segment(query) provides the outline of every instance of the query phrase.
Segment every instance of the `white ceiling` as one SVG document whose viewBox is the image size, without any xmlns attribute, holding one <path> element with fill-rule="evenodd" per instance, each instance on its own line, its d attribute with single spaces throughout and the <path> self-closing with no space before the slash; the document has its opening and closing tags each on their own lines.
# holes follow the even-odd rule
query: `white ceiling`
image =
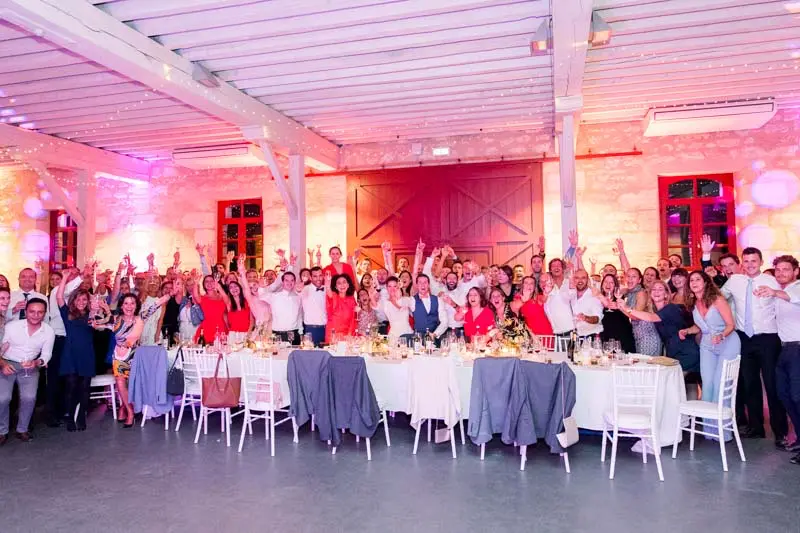
<svg viewBox="0 0 800 533">
<path fill-rule="evenodd" d="M 539 26 L 551 16 L 551 2 L 544 0 L 134 0 L 92 1 L 92 17 L 125 24 L 187 60 L 199 63 L 238 90 L 339 145 L 506 131 L 553 131 L 554 123 L 553 55 L 530 56 L 529 42 Z M 588 49 L 582 84 L 583 108 L 581 117 L 586 123 L 642 119 L 650 107 L 736 99 L 774 97 L 781 106 L 800 106 L 800 17 L 800 6 L 787 0 L 594 0 L 593 6 L 613 28 L 611 45 Z M 0 23 L 0 121 L 139 158 L 168 158 L 174 149 L 243 141 L 238 123 L 192 101 L 193 105 L 158 91 L 85 58 L 99 56 L 65 49 L 6 21 Z"/>
</svg>

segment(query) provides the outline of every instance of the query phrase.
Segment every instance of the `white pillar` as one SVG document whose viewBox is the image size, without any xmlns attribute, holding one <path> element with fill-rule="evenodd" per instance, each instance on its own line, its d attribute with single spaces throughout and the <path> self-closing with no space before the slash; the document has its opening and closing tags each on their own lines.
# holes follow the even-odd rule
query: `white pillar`
<svg viewBox="0 0 800 533">
<path fill-rule="evenodd" d="M 559 164 L 561 207 L 562 246 L 564 254 L 570 245 L 568 238 L 570 231 L 577 230 L 576 174 L 575 155 L 575 117 L 571 114 L 567 114 L 562 117 L 562 131 L 558 134 L 559 152 Z"/>
<path fill-rule="evenodd" d="M 95 256 L 96 244 L 96 184 L 92 174 L 85 171 L 80 171 L 79 176 L 78 196 L 77 201 L 78 208 L 83 216 L 83 224 L 78 226 L 78 231 L 77 254 L 76 263 L 81 267 L 86 259 Z"/>
<path fill-rule="evenodd" d="M 297 269 L 301 268 L 305 266 L 306 255 L 306 205 L 304 165 L 304 156 L 293 154 L 289 156 L 289 176 L 288 183 L 291 196 L 295 203 L 296 208 L 289 218 L 289 229 L 290 249 L 296 253 L 298 258 Z"/>
</svg>

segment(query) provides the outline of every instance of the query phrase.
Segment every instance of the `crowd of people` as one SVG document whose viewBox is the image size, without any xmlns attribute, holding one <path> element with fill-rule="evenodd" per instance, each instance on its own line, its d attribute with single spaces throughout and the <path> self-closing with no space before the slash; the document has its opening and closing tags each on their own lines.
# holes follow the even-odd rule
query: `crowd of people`
<svg viewBox="0 0 800 533">
<path fill-rule="evenodd" d="M 330 263 L 323 267 L 320 247 L 308 250 L 308 267 L 297 270 L 297 254 L 277 249 L 278 265 L 262 273 L 245 267 L 245 259 L 228 252 L 223 261 L 213 264 L 207 247 L 197 245 L 201 270 L 182 271 L 179 252 L 163 275 L 157 270 L 151 253 L 146 270 L 138 272 L 126 255 L 115 271 L 98 271 L 96 262 L 88 261 L 83 270 L 52 271 L 46 281 L 32 268 L 23 269 L 18 276 L 19 288 L 12 291 L 5 276 L 0 275 L 0 445 L 7 441 L 9 430 L 9 409 L 15 384 L 19 389 L 16 434 L 23 441 L 30 440 L 29 425 L 42 378 L 49 425 L 73 431 L 85 430 L 91 377 L 112 370 L 121 396 L 120 422 L 130 428 L 135 417 L 127 397 L 127 379 L 137 346 L 184 342 L 212 343 L 231 332 L 270 334 L 297 346 L 303 336 L 318 346 L 352 335 L 385 335 L 394 342 L 441 341 L 447 337 L 529 339 L 546 336 L 617 341 L 625 352 L 667 356 L 680 362 L 688 383 L 702 391 L 702 400 L 717 401 L 723 362 L 742 356 L 735 418 L 745 438 L 765 438 L 762 386 L 766 392 L 771 430 L 778 448 L 796 453 L 790 461 L 800 464 L 800 442 L 789 442 L 788 419 L 796 429 L 800 423 L 800 288 L 798 260 L 788 254 L 775 258 L 771 268 L 763 271 L 764 261 L 760 249 L 745 247 L 740 256 L 722 253 L 712 265 L 715 243 L 707 236 L 702 237 L 702 268 L 690 271 L 675 254 L 642 269 L 630 265 L 622 239 L 615 242 L 619 265 L 606 264 L 598 271 L 596 261 L 584 266 L 585 249 L 572 231 L 566 255 L 546 260 L 544 238 L 540 238 L 529 265 L 482 265 L 457 255 L 452 246 L 435 247 L 428 253 L 420 240 L 413 261 L 395 257 L 390 242 L 382 244 L 382 264 L 376 264 L 357 250 L 347 259 L 337 245 L 329 250 Z"/>
</svg>

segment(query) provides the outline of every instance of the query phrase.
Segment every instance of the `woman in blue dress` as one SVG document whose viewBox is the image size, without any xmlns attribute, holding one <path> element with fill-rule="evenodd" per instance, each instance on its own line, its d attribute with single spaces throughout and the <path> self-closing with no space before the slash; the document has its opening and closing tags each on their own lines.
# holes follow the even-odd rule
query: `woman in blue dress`
<svg viewBox="0 0 800 533">
<path fill-rule="evenodd" d="M 68 282 L 73 280 L 78 275 L 75 271 L 63 275 L 56 294 L 56 299 L 66 332 L 66 338 L 60 361 L 59 375 L 66 377 L 66 403 L 68 410 L 66 425 L 67 431 L 86 430 L 86 415 L 89 403 L 89 393 L 91 380 L 95 375 L 95 359 L 93 339 L 94 330 L 90 318 L 90 303 L 91 295 L 84 289 L 77 289 L 71 294 L 67 303 L 65 299 L 65 288 Z M 73 415 L 79 403 L 80 409 L 77 419 L 77 425 Z"/>
<path fill-rule="evenodd" d="M 685 375 L 699 371 L 699 348 L 692 335 L 679 336 L 679 332 L 692 326 L 691 316 L 685 307 L 680 305 L 669 302 L 670 294 L 667 284 L 660 280 L 656 280 L 651 283 L 649 291 L 650 295 L 650 306 L 652 312 L 634 309 L 630 307 L 621 299 L 617 300 L 621 310 L 633 319 L 651 322 L 655 323 L 656 329 L 661 338 L 666 349 L 666 355 L 678 361 Z"/>
<path fill-rule="evenodd" d="M 702 332 L 700 347 L 700 367 L 702 383 L 702 400 L 717 403 L 722 390 L 721 377 L 724 362 L 735 359 L 741 352 L 740 337 L 735 333 L 735 323 L 730 306 L 706 272 L 698 270 L 691 273 L 688 280 L 690 292 L 688 302 L 692 310 L 695 324 L 691 327 L 679 331 L 679 335 L 683 338 L 688 335 Z M 706 431 L 715 432 L 715 425 L 706 420 Z M 724 439 L 729 440 L 732 435 L 727 431 Z"/>
</svg>

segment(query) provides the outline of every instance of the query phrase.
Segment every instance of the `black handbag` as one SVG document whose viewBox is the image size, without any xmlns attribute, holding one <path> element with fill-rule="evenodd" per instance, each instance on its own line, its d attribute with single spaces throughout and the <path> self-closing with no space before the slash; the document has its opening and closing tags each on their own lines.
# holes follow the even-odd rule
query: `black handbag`
<svg viewBox="0 0 800 533">
<path fill-rule="evenodd" d="M 168 372 L 167 378 L 166 389 L 167 394 L 174 396 L 182 396 L 184 393 L 184 373 L 182 368 L 177 368 L 176 364 L 179 358 L 183 364 L 183 355 L 182 348 L 179 348 L 176 357 L 171 366 Z"/>
</svg>

